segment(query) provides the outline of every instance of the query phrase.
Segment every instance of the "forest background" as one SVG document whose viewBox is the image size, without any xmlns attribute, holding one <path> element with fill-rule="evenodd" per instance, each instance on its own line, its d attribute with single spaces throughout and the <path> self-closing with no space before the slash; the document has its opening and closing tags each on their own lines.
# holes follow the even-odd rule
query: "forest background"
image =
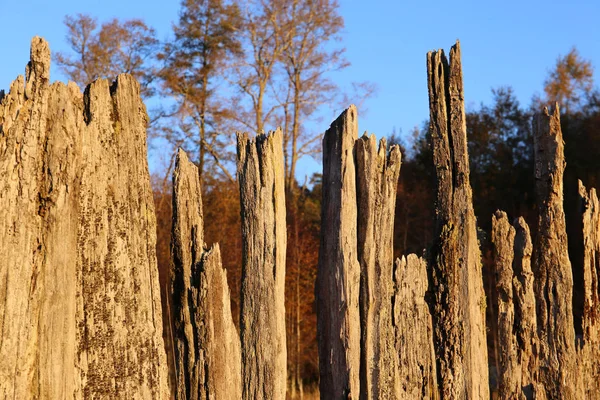
<svg viewBox="0 0 600 400">
<path fill-rule="evenodd" d="M 592 1 L 561 5 L 508 2 L 497 5 L 440 4 L 434 11 L 387 2 L 358 6 L 358 2 L 327 0 L 185 0 L 179 4 L 164 5 L 151 2 L 90 2 L 86 4 L 34 1 L 26 8 L 0 1 L 0 50 L 0 83 L 5 89 L 21 70 L 31 38 L 36 34 L 48 38 L 54 54 L 53 78 L 74 80 L 82 88 L 95 79 L 129 71 L 140 80 L 149 115 L 149 151 L 158 223 L 157 251 L 165 316 L 169 316 L 169 255 L 171 220 L 171 177 L 175 149 L 182 146 L 198 165 L 202 180 L 206 244 L 220 243 L 232 293 L 232 312 L 238 324 L 241 259 L 239 194 L 234 164 L 236 131 L 260 132 L 281 127 L 284 134 L 288 236 L 286 305 L 290 394 L 298 393 L 318 380 L 314 286 L 319 245 L 320 211 L 320 140 L 331 120 L 351 102 L 358 104 L 361 125 L 402 146 L 403 162 L 397 191 L 394 256 L 425 251 L 433 239 L 434 173 L 428 141 L 425 52 L 452 43 L 457 36 L 462 40 L 472 187 L 483 257 L 489 332 L 497 332 L 490 324 L 496 321 L 495 277 L 491 271 L 490 237 L 491 215 L 497 209 L 504 209 L 510 217 L 524 216 L 530 226 L 536 227 L 531 116 L 543 104 L 557 100 L 561 107 L 566 160 L 565 183 L 565 207 L 569 237 L 581 231 L 577 217 L 577 177 L 588 187 L 597 187 L 600 179 L 600 94 L 594 82 L 594 68 L 600 61 L 597 50 L 600 28 L 593 20 L 600 10 Z M 576 332 L 581 333 L 581 277 L 577 275 L 582 260 L 573 259 Z M 497 340 L 491 333 L 488 337 L 492 381 L 497 361 Z M 169 322 L 164 323 L 167 347 L 169 343 Z"/>
</svg>

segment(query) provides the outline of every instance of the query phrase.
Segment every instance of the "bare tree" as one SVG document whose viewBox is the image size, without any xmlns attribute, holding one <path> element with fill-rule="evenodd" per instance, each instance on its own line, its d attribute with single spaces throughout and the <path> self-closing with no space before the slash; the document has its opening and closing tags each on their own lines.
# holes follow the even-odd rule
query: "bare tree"
<svg viewBox="0 0 600 400">
<path fill-rule="evenodd" d="M 74 81 L 82 88 L 99 78 L 114 79 L 119 73 L 128 73 L 134 76 L 141 84 L 141 93 L 143 97 L 150 97 L 153 93 L 151 86 L 154 77 L 153 60 L 159 45 L 154 29 L 147 26 L 141 19 L 134 19 L 123 21 L 116 19 L 111 20 L 98 27 L 97 19 L 85 14 L 78 14 L 74 16 L 66 16 L 64 22 L 67 28 L 66 39 L 70 46 L 73 54 L 59 53 L 55 54 L 55 61 L 68 78 Z"/>
<path fill-rule="evenodd" d="M 174 118 L 169 119 L 169 125 L 175 125 L 177 129 L 167 129 L 162 132 L 170 142 L 181 144 L 197 157 L 198 172 L 201 180 L 205 169 L 206 157 L 211 156 L 214 162 L 229 179 L 233 181 L 233 177 L 224 165 L 222 152 L 225 121 L 231 118 L 232 109 L 224 105 L 216 91 L 223 82 L 222 76 L 229 62 L 241 54 L 241 44 L 237 37 L 240 26 L 240 10 L 236 4 L 221 0 L 183 0 L 178 24 L 174 26 L 174 40 L 166 45 L 159 57 L 165 64 L 160 74 L 163 94 L 175 100 L 174 108 L 168 113 Z"/>
<path fill-rule="evenodd" d="M 234 99 L 234 105 L 236 109 L 235 120 L 243 130 L 258 133 L 263 133 L 266 123 L 274 121 L 275 114 L 280 107 L 276 99 L 277 95 L 273 91 L 278 62 L 283 54 L 285 43 L 282 39 L 284 26 L 282 2 L 278 0 L 245 0 L 243 4 L 242 14 L 243 18 L 242 42 L 246 52 L 245 56 L 237 65 L 231 81 L 240 93 Z"/>
<path fill-rule="evenodd" d="M 284 150 L 286 165 L 286 186 L 289 190 L 295 182 L 296 163 L 301 157 L 320 150 L 320 135 L 306 132 L 303 128 L 303 122 L 317 111 L 320 106 L 329 101 L 333 101 L 339 89 L 328 77 L 326 73 L 347 67 L 349 63 L 344 59 L 344 47 L 330 48 L 331 43 L 337 40 L 344 25 L 343 19 L 339 14 L 339 5 L 337 0 L 310 0 L 306 1 L 290 0 L 282 0 L 280 6 L 283 11 L 282 21 L 286 29 L 281 30 L 283 47 L 280 61 L 287 84 L 285 100 L 282 105 L 284 136 Z"/>
</svg>

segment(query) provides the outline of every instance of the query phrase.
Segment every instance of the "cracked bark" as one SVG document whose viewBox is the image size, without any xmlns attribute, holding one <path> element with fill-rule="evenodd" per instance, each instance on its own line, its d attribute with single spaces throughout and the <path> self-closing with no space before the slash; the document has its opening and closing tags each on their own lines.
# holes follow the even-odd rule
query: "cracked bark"
<svg viewBox="0 0 600 400">
<path fill-rule="evenodd" d="M 267 135 L 258 135 L 255 140 L 250 140 L 246 134 L 237 134 L 237 167 L 240 189 L 243 255 L 242 264 L 242 284 L 240 320 L 240 329 L 242 349 L 242 399 L 284 399 L 286 394 L 287 364 L 284 297 L 286 250 L 286 222 L 282 133 L 278 130 Z"/>
<path fill-rule="evenodd" d="M 450 50 L 450 63 L 446 58 L 442 50 L 428 53 L 427 57 L 432 149 L 437 179 L 435 241 L 430 255 L 431 275 L 430 285 L 433 295 L 431 300 L 438 379 L 442 398 L 489 398 L 489 393 L 485 314 L 486 301 L 483 286 L 481 267 L 481 257 L 476 230 L 476 223 L 472 202 L 472 193 L 469 181 L 469 165 L 467 149 L 463 85 L 459 42 Z"/>
<path fill-rule="evenodd" d="M 162 337 L 162 320 L 155 253 L 156 225 L 146 155 L 146 111 L 139 95 L 139 85 L 129 75 L 120 75 L 110 88 L 107 81 L 99 80 L 88 87 L 84 96 L 75 84 L 49 83 L 50 53 L 46 41 L 37 37 L 32 40 L 31 59 L 26 70 L 26 79 L 18 77 L 0 105 L 0 193 L 0 283 L 0 398 L 61 398 L 114 397 L 165 399 L 168 395 L 168 375 Z"/>
<path fill-rule="evenodd" d="M 360 394 L 359 372 L 360 366 L 360 325 L 359 304 L 360 270 L 357 251 L 357 217 L 356 180 L 353 150 L 357 138 L 358 118 L 356 107 L 351 105 L 331 125 L 325 133 L 323 140 L 323 196 L 321 214 L 321 233 L 317 277 L 315 288 L 317 307 L 317 332 L 319 351 L 320 381 L 320 393 L 322 398 L 337 399 L 357 398 Z"/>
<path fill-rule="evenodd" d="M 395 348 L 395 335 L 392 323 L 392 300 L 394 293 L 393 270 L 393 230 L 397 185 L 401 161 L 401 154 L 398 146 L 392 146 L 388 158 L 385 138 L 381 140 L 378 149 L 374 134 L 369 137 L 365 135 L 355 143 L 357 179 L 357 217 L 358 257 L 361 272 L 360 283 L 361 337 L 361 363 L 360 367 L 361 399 L 385 399 L 394 398 L 397 372 Z"/>
<path fill-rule="evenodd" d="M 189 161 L 184 151 L 178 150 L 173 180 L 173 218 L 172 251 L 173 256 L 172 287 L 175 321 L 176 383 L 175 393 L 177 399 L 195 400 L 212 398 L 219 399 L 239 399 L 241 395 L 241 356 L 240 341 L 232 317 L 230 305 L 230 295 L 226 277 L 226 271 L 222 268 L 219 245 L 215 245 L 209 250 L 205 249 L 203 238 L 203 221 L 201 191 L 197 166 Z"/>
</svg>

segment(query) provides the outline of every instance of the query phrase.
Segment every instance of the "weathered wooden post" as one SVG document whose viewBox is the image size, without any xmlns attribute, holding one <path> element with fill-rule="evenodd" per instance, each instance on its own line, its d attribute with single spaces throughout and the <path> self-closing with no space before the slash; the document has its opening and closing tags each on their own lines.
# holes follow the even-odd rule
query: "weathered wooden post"
<svg viewBox="0 0 600 400">
<path fill-rule="evenodd" d="M 0 179 L 3 188 L 0 192 L 0 372 L 0 398 L 136 398 L 163 399 L 168 396 L 168 374 L 162 336 L 162 318 L 155 251 L 156 225 L 146 154 L 146 133 L 147 115 L 139 93 L 139 84 L 130 76 L 121 74 L 113 84 L 101 79 L 88 86 L 83 96 L 75 84 L 49 84 L 50 54 L 47 43 L 42 38 L 33 38 L 26 80 L 18 78 L 0 104 Z"/>
<path fill-rule="evenodd" d="M 513 295 L 513 268 L 515 229 L 511 226 L 505 213 L 498 211 L 492 218 L 492 235 L 494 263 L 496 278 L 496 286 L 498 293 L 498 338 L 500 371 L 498 371 L 500 397 L 504 399 L 519 399 L 521 392 L 521 378 L 519 361 L 517 357 L 517 345 L 516 338 L 513 334 L 513 327 L 515 323 L 515 315 Z"/>
<path fill-rule="evenodd" d="M 356 159 L 358 220 L 357 226 L 358 248 L 358 257 L 361 272 L 360 285 L 361 351 L 360 379 L 361 383 L 361 399 L 393 398 L 395 393 L 395 383 L 398 372 L 396 366 L 395 337 L 392 312 L 392 301 L 394 294 L 393 231 L 397 183 L 400 170 L 401 154 L 398 146 L 393 146 L 388 157 L 385 138 L 381 140 L 378 148 L 374 134 L 369 137 L 365 135 L 355 142 Z"/>
<path fill-rule="evenodd" d="M 76 85 L 49 85 L 50 73 L 50 51 L 46 42 L 37 36 L 31 43 L 31 58 L 26 70 L 26 79 L 20 75 L 12 84 L 9 91 L 0 102 L 0 366 L 0 398 L 65 398 L 73 395 L 76 390 L 77 368 L 77 309 L 81 294 L 80 280 L 81 268 L 77 263 L 79 185 L 82 145 L 77 125 L 83 125 L 82 96 Z"/>
<path fill-rule="evenodd" d="M 325 399 L 335 399 L 358 398 L 360 393 L 359 373 L 360 365 L 360 326 L 359 303 L 360 269 L 357 250 L 357 221 L 356 176 L 353 152 L 358 130 L 358 117 L 356 107 L 351 105 L 331 125 L 325 133 L 323 140 L 323 197 L 321 213 L 321 237 L 317 278 L 315 290 L 317 305 L 317 329 L 319 346 L 320 388 L 321 397 Z"/>
<path fill-rule="evenodd" d="M 592 398 L 600 392 L 600 259 L 600 206 L 596 192 L 594 188 L 587 192 L 585 186 L 579 180 L 579 194 L 580 198 L 583 224 L 583 234 L 584 256 L 583 260 L 584 294 L 584 306 L 582 322 L 583 336 L 581 343 L 578 349 L 578 360 L 580 380 L 580 384 L 583 388 L 581 395 L 587 398 Z"/>
<path fill-rule="evenodd" d="M 227 283 L 226 271 L 222 268 L 219 245 L 215 246 L 209 250 L 205 249 L 201 191 L 197 167 L 189 161 L 184 151 L 178 150 L 173 179 L 173 209 L 172 246 L 173 267 L 171 275 L 174 310 L 176 370 L 176 381 L 175 394 L 177 399 L 188 400 L 209 399 L 239 399 L 241 395 L 241 357 L 240 340 L 231 315 L 230 295 Z"/>
<path fill-rule="evenodd" d="M 511 227 L 505 212 L 497 211 L 492 220 L 492 239 L 498 295 L 498 336 L 500 352 L 499 393 L 501 398 L 525 398 L 530 399 L 543 397 L 544 389 L 537 384 L 535 378 L 537 371 L 535 350 L 537 341 L 535 299 L 533 287 L 534 281 L 531 265 L 532 244 L 528 227 L 523 218 L 516 219 Z"/>
<path fill-rule="evenodd" d="M 517 342 L 520 346 L 518 352 L 521 374 L 521 389 L 527 399 L 531 399 L 535 396 L 543 398 L 543 387 L 537 384 L 536 378 L 537 362 L 536 358 L 537 346 L 537 329 L 536 306 L 534 287 L 534 277 L 531 264 L 532 260 L 533 246 L 529 227 L 523 218 L 519 217 L 512 223 L 515 230 L 514 246 L 513 269 L 514 274 L 513 283 L 513 297 L 515 301 L 515 325 L 514 332 L 516 332 Z"/>
<path fill-rule="evenodd" d="M 489 398 L 489 393 L 485 314 L 486 301 L 483 288 L 481 260 L 472 201 L 472 193 L 469 180 L 469 163 L 467 149 L 463 84 L 459 42 L 451 48 L 449 64 L 442 50 L 427 54 L 431 140 L 437 180 L 436 211 L 436 238 L 430 256 L 433 325 L 439 383 L 442 398 L 462 399 L 467 398 Z"/>
<path fill-rule="evenodd" d="M 535 240 L 534 251 L 534 285 L 536 297 L 538 334 L 540 347 L 538 383 L 545 387 L 548 398 L 559 399 L 576 399 L 576 370 L 575 337 L 572 304 L 573 282 L 571 266 L 568 254 L 566 227 L 563 206 L 563 175 L 565 166 L 563 142 L 558 105 L 551 109 L 545 108 L 542 113 L 536 115 L 533 122 L 536 188 L 538 211 L 538 233 Z"/>
<path fill-rule="evenodd" d="M 237 134 L 237 166 L 240 190 L 243 248 L 241 316 L 240 321 L 242 352 L 242 371 L 243 399 L 284 399 L 286 394 L 287 364 L 284 296 L 286 252 L 286 221 L 282 132 L 278 130 L 267 135 L 258 135 L 255 140 L 249 140 L 247 134 Z"/>
<path fill-rule="evenodd" d="M 400 400 L 423 399 L 435 400 L 439 398 L 439 391 L 437 382 L 436 365 L 433 343 L 432 319 L 425 297 L 428 287 L 427 266 L 425 260 L 413 254 L 396 260 L 395 265 L 394 280 L 395 288 L 393 302 L 393 325 L 395 332 L 395 347 L 397 355 L 396 387 L 395 396 L 388 397 Z"/>
</svg>

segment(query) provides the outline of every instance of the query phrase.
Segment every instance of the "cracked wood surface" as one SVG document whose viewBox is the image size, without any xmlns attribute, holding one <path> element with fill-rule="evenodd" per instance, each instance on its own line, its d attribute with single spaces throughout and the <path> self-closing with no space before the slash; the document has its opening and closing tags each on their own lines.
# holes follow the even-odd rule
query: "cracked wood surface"
<svg viewBox="0 0 600 400">
<path fill-rule="evenodd" d="M 197 167 L 188 158 L 185 152 L 180 149 L 177 154 L 173 182 L 173 219 L 172 244 L 173 266 L 171 275 L 174 304 L 175 348 L 176 360 L 176 383 L 175 394 L 177 399 L 193 400 L 202 399 L 241 399 L 241 353 L 240 340 L 231 315 L 230 295 L 226 273 L 221 264 L 220 248 L 218 244 L 209 249 L 205 249 L 201 190 Z"/>
<path fill-rule="evenodd" d="M 392 324 L 392 300 L 394 295 L 393 256 L 393 234 L 397 184 L 400 171 L 401 155 L 399 146 L 392 146 L 388 157 L 386 140 L 382 139 L 378 146 L 374 135 L 368 136 L 366 134 L 355 143 L 357 182 L 357 218 L 358 258 L 361 270 L 360 287 L 361 349 L 360 379 L 361 383 L 361 399 L 390 399 L 395 397 L 395 384 L 398 373 L 396 362 L 394 328 Z"/>
<path fill-rule="evenodd" d="M 357 220 L 356 175 L 353 151 L 358 135 L 358 117 L 356 107 L 352 105 L 339 116 L 325 133 L 323 140 L 323 185 L 319 258 L 315 291 L 317 306 L 317 331 L 319 351 L 320 381 L 321 398 L 336 399 L 358 398 L 360 394 L 359 372 L 360 368 L 360 337 L 361 333 L 359 307 L 360 271 L 357 249 Z"/>
<path fill-rule="evenodd" d="M 285 279 L 286 247 L 287 243 L 282 133 L 280 129 L 267 135 L 258 135 L 254 140 L 250 140 L 247 134 L 237 134 L 237 167 L 240 189 L 242 236 L 242 283 L 240 321 L 243 399 L 284 399 L 286 395 L 287 369 L 287 358 L 284 297 Z"/>
<path fill-rule="evenodd" d="M 424 399 L 435 400 L 439 399 L 439 391 L 437 382 L 436 365 L 433 343 L 433 337 L 432 320 L 429 307 L 425 300 L 426 293 L 428 289 L 427 265 L 424 259 L 413 254 L 396 260 L 394 276 L 393 321 L 397 362 L 396 393 L 391 398 L 407 400 L 416 399 Z"/>
<path fill-rule="evenodd" d="M 583 264 L 584 292 L 584 306 L 582 322 L 583 334 L 582 341 L 578 347 L 579 385 L 583 390 L 579 394 L 587 398 L 592 398 L 600 392 L 600 259 L 600 206 L 595 188 L 591 188 L 588 193 L 583 183 L 579 180 L 579 193 L 581 204 L 584 252 Z"/>
<path fill-rule="evenodd" d="M 539 386 L 536 381 L 537 367 L 536 363 L 537 343 L 537 331 L 533 274 L 531 268 L 532 244 L 529 228 L 522 217 L 509 224 L 507 214 L 498 210 L 492 218 L 492 236 L 494 264 L 498 294 L 498 334 L 500 359 L 499 382 L 499 394 L 501 398 L 522 399 L 544 398 L 544 388 Z"/>
<path fill-rule="evenodd" d="M 576 369 L 575 336 L 572 305 L 573 283 L 571 264 L 568 253 L 567 239 L 563 200 L 564 149 L 558 105 L 553 108 L 546 108 L 534 117 L 533 122 L 536 192 L 538 210 L 538 232 L 534 244 L 534 257 L 533 270 L 535 277 L 534 284 L 539 345 L 539 370 L 538 383 L 544 387 L 548 398 L 557 399 L 576 399 Z"/>
<path fill-rule="evenodd" d="M 486 300 L 483 288 L 481 258 L 472 201 L 472 192 L 469 180 L 469 163 L 468 159 L 460 46 L 458 42 L 451 49 L 449 63 L 442 50 L 427 54 L 431 140 L 436 177 L 436 208 L 435 241 L 430 255 L 433 327 L 437 362 L 438 381 L 442 399 L 489 398 L 488 364 L 485 319 Z"/>
<path fill-rule="evenodd" d="M 47 42 L 37 37 L 32 40 L 31 60 L 26 69 L 26 78 L 18 77 L 0 103 L 0 220 L 0 344 L 0 398 L 144 398 L 165 399 L 168 395 L 167 367 L 162 336 L 162 320 L 155 251 L 156 225 L 146 154 L 146 111 L 139 95 L 139 85 L 129 75 L 120 75 L 112 86 L 103 79 L 89 85 L 83 95 L 75 84 L 49 83 L 50 53 Z"/>
</svg>

